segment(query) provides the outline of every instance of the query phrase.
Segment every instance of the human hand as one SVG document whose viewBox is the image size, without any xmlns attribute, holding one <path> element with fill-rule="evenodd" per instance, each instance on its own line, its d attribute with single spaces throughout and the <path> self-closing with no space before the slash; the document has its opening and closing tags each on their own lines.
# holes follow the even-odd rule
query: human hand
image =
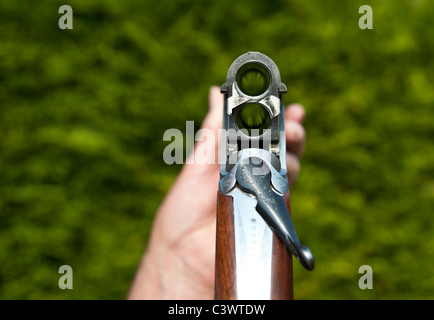
<svg viewBox="0 0 434 320">
<path fill-rule="evenodd" d="M 153 225 L 149 242 L 128 295 L 128 299 L 213 299 L 214 291 L 215 246 L 216 230 L 216 211 L 219 171 L 220 167 L 217 160 L 220 150 L 217 138 L 215 141 L 207 140 L 197 142 L 194 148 L 203 147 L 207 150 L 215 149 L 216 164 L 201 164 L 197 163 L 185 164 L 171 189 L 158 210 Z M 305 142 L 305 133 L 302 123 L 305 114 L 303 106 L 296 104 L 292 104 L 285 109 L 285 124 L 287 151 L 287 165 L 289 185 L 293 184 L 300 170 L 299 160 L 304 150 Z M 211 87 L 209 95 L 209 111 L 201 127 L 212 130 L 216 138 L 222 126 L 223 96 L 220 92 L 219 87 Z"/>
</svg>

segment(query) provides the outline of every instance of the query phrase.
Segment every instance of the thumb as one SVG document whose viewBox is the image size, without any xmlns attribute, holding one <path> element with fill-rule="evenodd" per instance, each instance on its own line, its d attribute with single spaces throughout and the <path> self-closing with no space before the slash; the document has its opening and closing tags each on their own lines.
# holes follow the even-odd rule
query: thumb
<svg viewBox="0 0 434 320">
<path fill-rule="evenodd" d="M 209 98 L 208 96 L 209 104 L 209 110 L 203 123 L 201 128 L 205 128 L 213 130 L 217 135 L 217 130 L 222 128 L 222 115 L 224 100 L 223 94 L 220 93 L 220 88 L 217 86 L 212 86 L 209 91 Z"/>
<path fill-rule="evenodd" d="M 190 167 L 198 169 L 199 167 L 204 170 L 218 168 L 218 161 L 220 148 L 219 129 L 222 129 L 223 115 L 223 109 L 224 101 L 223 96 L 220 92 L 220 88 L 216 86 L 210 87 L 209 96 L 209 109 L 207 114 L 198 133 L 200 133 L 196 140 L 193 152 L 189 155 L 188 164 L 196 164 Z M 205 164 L 205 166 L 201 166 L 200 164 Z M 213 164 L 217 165 L 217 166 L 211 165 Z"/>
</svg>

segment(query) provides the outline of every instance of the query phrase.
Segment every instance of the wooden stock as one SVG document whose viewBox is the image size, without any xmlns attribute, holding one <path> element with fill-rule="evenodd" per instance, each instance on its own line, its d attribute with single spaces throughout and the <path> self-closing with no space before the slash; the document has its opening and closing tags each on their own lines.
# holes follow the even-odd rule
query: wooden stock
<svg viewBox="0 0 434 320">
<path fill-rule="evenodd" d="M 226 196 L 220 191 L 218 191 L 217 209 L 216 246 L 215 277 L 215 300 L 232 300 L 237 299 L 236 284 L 235 249 L 234 225 L 233 208 L 233 198 L 230 196 Z"/>
<path fill-rule="evenodd" d="M 234 232 L 233 203 L 233 198 L 218 191 L 217 214 L 216 262 L 215 265 L 215 300 L 237 300 L 236 281 L 235 241 Z M 285 248 L 281 240 L 273 233 L 272 257 L 271 300 L 286 300 L 293 299 L 293 279 L 292 256 Z M 290 213 L 290 203 L 289 192 L 287 192 L 284 197 L 285 203 Z"/>
</svg>

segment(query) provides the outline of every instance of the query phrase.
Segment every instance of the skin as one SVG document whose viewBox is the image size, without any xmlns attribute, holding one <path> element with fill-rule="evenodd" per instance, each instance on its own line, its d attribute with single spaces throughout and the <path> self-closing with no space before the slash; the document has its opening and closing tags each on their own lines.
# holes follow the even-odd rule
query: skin
<svg viewBox="0 0 434 320">
<path fill-rule="evenodd" d="M 219 172 L 218 156 L 219 152 L 218 142 L 204 140 L 196 143 L 195 148 L 202 147 L 214 147 L 216 158 L 215 164 L 185 164 L 180 173 L 157 212 L 153 225 L 148 245 L 139 266 L 128 295 L 127 299 L 213 299 L 214 293 L 214 284 L 216 221 L 216 200 L 218 188 Z M 300 170 L 300 164 L 299 160 L 303 153 L 305 144 L 305 133 L 302 123 L 305 113 L 304 108 L 298 104 L 291 104 L 285 110 L 285 120 L 287 151 L 287 164 L 289 185 L 293 184 Z M 220 92 L 219 87 L 211 87 L 209 94 L 209 111 L 201 127 L 214 131 L 215 137 L 222 126 L 223 96 Z"/>
</svg>

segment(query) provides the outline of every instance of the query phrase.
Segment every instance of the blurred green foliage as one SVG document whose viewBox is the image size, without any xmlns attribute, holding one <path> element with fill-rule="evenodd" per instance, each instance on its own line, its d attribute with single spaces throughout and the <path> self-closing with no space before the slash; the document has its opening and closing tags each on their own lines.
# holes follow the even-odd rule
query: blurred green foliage
<svg viewBox="0 0 434 320">
<path fill-rule="evenodd" d="M 167 128 L 185 129 L 185 120 L 195 120 L 197 130 L 207 111 L 207 94 L 210 86 L 223 84 L 231 61 L 246 51 L 259 51 L 268 55 L 277 63 L 288 89 L 285 102 L 301 102 L 306 108 L 307 145 L 300 176 L 291 191 L 293 218 L 302 241 L 312 249 L 316 259 L 316 269 L 310 274 L 295 263 L 295 298 L 300 299 L 434 299 L 434 248 L 433 225 L 434 193 L 434 87 L 434 2 L 429 0 L 382 1 L 300 0 L 210 1 L 174 0 L 88 1 L 84 0 L 31 2 L 32 1 L 0 1 L 0 299 L 121 299 L 125 297 L 146 244 L 154 214 L 181 167 L 164 165 L 162 154 L 167 143 L 161 139 Z M 74 271 L 74 290 L 60 290 L 57 285 L 59 265 L 70 264 Z M 364 4 L 372 5 L 374 15 L 374 30 L 360 30 L 358 8 Z M 59 30 L 60 4 L 70 4 L 74 11 L 73 30 Z M 373 267 L 373 290 L 360 290 L 358 268 L 366 264 Z"/>
</svg>

